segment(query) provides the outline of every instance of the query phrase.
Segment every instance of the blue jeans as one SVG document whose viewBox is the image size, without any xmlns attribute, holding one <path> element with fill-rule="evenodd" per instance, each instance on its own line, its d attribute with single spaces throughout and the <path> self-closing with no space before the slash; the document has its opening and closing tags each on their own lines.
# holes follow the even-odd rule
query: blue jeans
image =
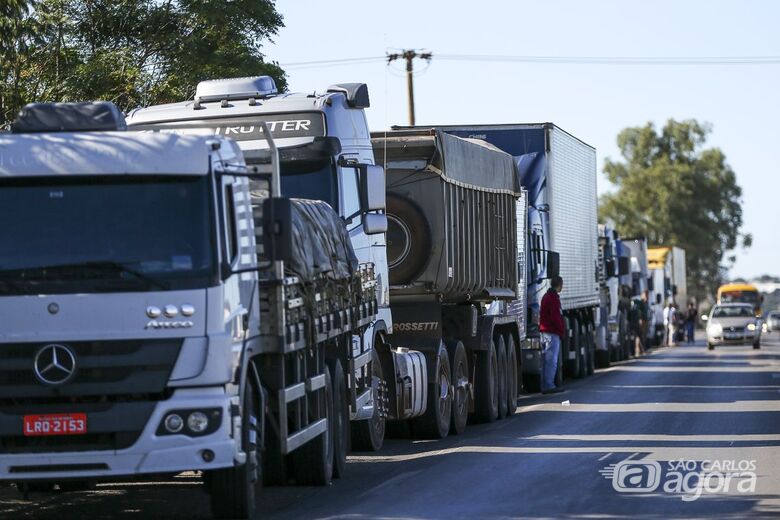
<svg viewBox="0 0 780 520">
<path fill-rule="evenodd" d="M 690 342 L 694 342 L 695 326 L 695 322 L 691 321 L 687 322 L 686 323 L 687 341 Z"/>
<path fill-rule="evenodd" d="M 561 342 L 560 337 L 555 334 L 543 333 L 541 335 L 544 360 L 541 387 L 542 390 L 548 390 L 555 387 L 555 379 L 557 372 Z"/>
</svg>

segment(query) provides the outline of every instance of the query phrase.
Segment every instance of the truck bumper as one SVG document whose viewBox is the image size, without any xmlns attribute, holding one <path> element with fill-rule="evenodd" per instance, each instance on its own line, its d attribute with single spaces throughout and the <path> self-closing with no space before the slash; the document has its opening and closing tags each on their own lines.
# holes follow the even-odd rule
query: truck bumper
<svg viewBox="0 0 780 520">
<path fill-rule="evenodd" d="M 190 470 L 208 470 L 229 467 L 244 460 L 232 435 L 233 421 L 230 414 L 231 404 L 237 402 L 237 398 L 206 391 L 205 395 L 197 391 L 188 390 L 176 392 L 170 399 L 158 403 L 138 440 L 130 448 L 113 451 L 83 451 L 19 453 L 7 453 L 0 457 L 0 480 L 15 481 L 74 479 L 107 480 L 113 478 L 165 473 L 174 474 Z M 158 427 L 168 412 L 175 410 L 221 408 L 222 414 L 218 430 L 201 437 L 191 437 L 183 434 L 157 435 Z M 213 453 L 204 458 L 203 454 L 206 449 Z"/>
</svg>

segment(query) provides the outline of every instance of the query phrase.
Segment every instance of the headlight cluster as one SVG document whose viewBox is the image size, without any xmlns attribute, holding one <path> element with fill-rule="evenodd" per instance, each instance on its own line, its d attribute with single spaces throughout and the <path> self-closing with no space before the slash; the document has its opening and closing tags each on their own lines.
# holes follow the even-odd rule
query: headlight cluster
<svg viewBox="0 0 780 520">
<path fill-rule="evenodd" d="M 756 329 L 757 328 L 755 323 L 752 323 L 748 324 L 747 327 L 746 327 L 748 331 L 755 331 Z"/>
<path fill-rule="evenodd" d="M 175 410 L 166 413 L 161 422 L 157 430 L 157 435 L 167 435 L 182 434 L 190 436 L 200 436 L 207 435 L 215 431 L 219 428 L 223 411 L 219 408 L 203 409 Z"/>
</svg>

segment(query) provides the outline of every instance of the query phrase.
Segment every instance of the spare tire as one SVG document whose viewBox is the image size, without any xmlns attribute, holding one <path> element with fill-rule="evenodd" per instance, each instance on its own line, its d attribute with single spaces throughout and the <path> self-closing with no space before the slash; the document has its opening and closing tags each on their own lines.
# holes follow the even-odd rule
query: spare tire
<svg viewBox="0 0 780 520">
<path fill-rule="evenodd" d="M 420 275 L 427 265 L 431 255 L 431 236 L 429 224 L 422 211 L 416 203 L 407 198 L 394 193 L 388 193 L 386 197 L 386 211 L 388 223 L 387 236 L 387 258 L 389 270 L 389 278 L 391 285 L 404 285 L 412 282 Z"/>
</svg>

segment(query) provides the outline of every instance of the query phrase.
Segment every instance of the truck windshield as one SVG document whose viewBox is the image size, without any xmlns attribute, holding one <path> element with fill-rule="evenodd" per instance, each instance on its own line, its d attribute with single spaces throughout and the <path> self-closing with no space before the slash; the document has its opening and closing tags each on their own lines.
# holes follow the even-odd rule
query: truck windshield
<svg viewBox="0 0 780 520">
<path fill-rule="evenodd" d="M 79 292 L 110 292 L 189 289 L 208 286 L 214 277 L 215 269 L 209 181 L 208 177 L 145 176 L 98 179 L 81 176 L 69 178 L 33 178 L 0 180 L 0 270 L 0 294 L 59 294 Z"/>
<path fill-rule="evenodd" d="M 321 200 L 329 204 L 335 211 L 339 212 L 337 181 L 333 161 L 330 159 L 326 161 L 307 161 L 301 164 L 290 161 L 281 161 L 281 191 L 284 196 L 288 197 Z"/>
</svg>

